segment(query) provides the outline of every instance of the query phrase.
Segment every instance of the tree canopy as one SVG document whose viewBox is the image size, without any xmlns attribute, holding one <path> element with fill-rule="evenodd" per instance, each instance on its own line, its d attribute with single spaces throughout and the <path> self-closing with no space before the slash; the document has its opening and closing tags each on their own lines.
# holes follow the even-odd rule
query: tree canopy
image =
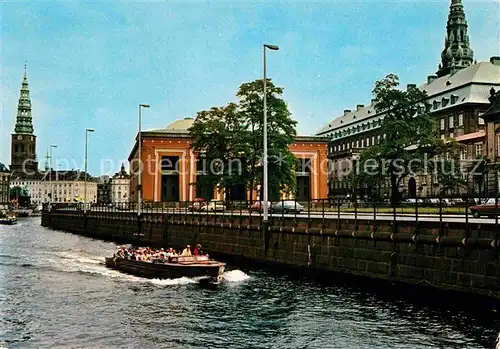
<svg viewBox="0 0 500 349">
<path fill-rule="evenodd" d="M 415 87 L 410 87 L 405 91 L 398 89 L 400 79 L 395 75 L 391 74 L 376 83 L 373 92 L 375 97 L 374 104 L 377 113 L 383 113 L 384 117 L 379 132 L 383 136 L 378 144 L 373 145 L 361 154 L 354 178 L 357 185 L 370 185 L 375 186 L 388 181 L 391 191 L 391 199 L 393 203 L 399 201 L 401 197 L 399 189 L 401 182 L 409 175 L 434 173 L 436 177 L 442 184 L 441 191 L 446 190 L 460 183 L 461 179 L 457 169 L 459 149 L 458 142 L 446 142 L 440 139 L 438 126 L 434 117 L 429 114 L 430 106 L 426 104 L 427 97 L 425 92 Z"/>
<path fill-rule="evenodd" d="M 206 171 L 200 180 L 205 185 L 210 185 L 226 189 L 226 194 L 230 193 L 230 188 L 236 185 L 244 185 L 246 189 L 256 189 L 262 182 L 263 128 L 263 80 L 256 80 L 241 85 L 236 95 L 239 99 L 237 103 L 231 103 L 223 107 L 215 107 L 198 113 L 193 125 L 189 130 L 193 140 L 191 147 L 199 157 L 207 158 L 209 164 Z M 284 88 L 276 87 L 269 78 L 266 83 L 267 101 L 268 150 L 269 195 L 271 199 L 279 198 L 280 191 L 293 192 L 296 187 L 294 171 L 298 161 L 288 148 L 296 135 L 296 122 L 292 119 L 286 103 L 282 97 Z"/>
</svg>

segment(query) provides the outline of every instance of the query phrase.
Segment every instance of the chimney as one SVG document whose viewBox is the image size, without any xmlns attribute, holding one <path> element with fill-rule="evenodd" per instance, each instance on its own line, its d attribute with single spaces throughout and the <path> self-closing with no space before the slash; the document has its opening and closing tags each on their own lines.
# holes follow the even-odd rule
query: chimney
<svg viewBox="0 0 500 349">
<path fill-rule="evenodd" d="M 410 89 L 416 88 L 416 84 L 407 84 L 407 91 L 412 90 Z"/>
<path fill-rule="evenodd" d="M 351 110 L 344 110 L 344 116 L 351 112 Z"/>
<path fill-rule="evenodd" d="M 496 66 L 500 66 L 500 56 L 494 56 L 490 58 L 491 65 L 492 64 Z"/>
<path fill-rule="evenodd" d="M 356 111 L 358 111 L 365 106 L 361 104 L 358 104 L 356 107 Z"/>
<path fill-rule="evenodd" d="M 427 84 L 430 84 L 437 79 L 437 76 L 435 75 L 429 75 L 427 78 Z"/>
</svg>

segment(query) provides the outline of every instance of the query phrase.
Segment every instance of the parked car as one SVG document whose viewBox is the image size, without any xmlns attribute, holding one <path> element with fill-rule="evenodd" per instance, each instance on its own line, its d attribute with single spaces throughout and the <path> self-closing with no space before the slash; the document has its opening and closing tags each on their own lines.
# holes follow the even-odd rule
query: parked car
<svg viewBox="0 0 500 349">
<path fill-rule="evenodd" d="M 202 206 L 200 209 L 200 211 L 207 212 L 225 211 L 227 209 L 224 204 L 223 202 L 212 201 L 207 204 Z"/>
<path fill-rule="evenodd" d="M 281 201 L 271 206 L 271 208 L 272 212 L 276 212 L 291 213 L 291 212 L 298 213 L 302 212 L 304 210 L 304 206 L 303 206 L 299 203 L 295 201 Z"/>
<path fill-rule="evenodd" d="M 473 217 L 478 218 L 481 216 L 495 217 L 495 215 L 497 215 L 499 211 L 499 205 L 495 203 L 495 199 L 488 199 L 485 203 L 472 206 L 470 209 L 471 213 Z"/>
<path fill-rule="evenodd" d="M 256 201 L 249 207 L 249 211 L 250 213 L 254 212 L 263 213 L 264 205 L 263 206 L 263 201 Z M 271 210 L 271 206 L 269 202 L 268 202 L 267 206 L 269 211 Z"/>
</svg>

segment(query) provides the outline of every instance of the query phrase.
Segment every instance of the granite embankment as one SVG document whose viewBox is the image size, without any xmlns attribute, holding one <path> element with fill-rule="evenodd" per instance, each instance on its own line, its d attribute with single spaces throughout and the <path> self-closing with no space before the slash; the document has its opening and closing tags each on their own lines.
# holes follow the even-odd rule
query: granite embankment
<svg viewBox="0 0 500 349">
<path fill-rule="evenodd" d="M 356 219 L 337 219 L 321 217 L 303 217 L 285 216 L 271 217 L 268 229 L 263 229 L 260 216 L 234 213 L 216 214 L 195 214 L 186 212 L 176 214 L 144 213 L 139 224 L 136 213 L 131 212 L 89 212 L 56 210 L 43 212 L 42 226 L 103 239 L 147 245 L 182 246 L 186 244 L 201 243 L 207 251 L 234 259 L 296 269 L 313 274 L 330 272 L 406 285 L 430 286 L 437 289 L 470 293 L 500 300 L 499 233 L 494 224 L 465 224 L 461 222 L 427 222 Z"/>
</svg>

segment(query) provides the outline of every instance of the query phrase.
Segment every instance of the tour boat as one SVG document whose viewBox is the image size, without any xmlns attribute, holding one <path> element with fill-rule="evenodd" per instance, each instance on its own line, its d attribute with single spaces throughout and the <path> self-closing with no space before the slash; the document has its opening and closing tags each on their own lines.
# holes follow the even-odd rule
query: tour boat
<svg viewBox="0 0 500 349">
<path fill-rule="evenodd" d="M 198 256 L 178 256 L 170 257 L 167 262 L 162 262 L 158 260 L 151 262 L 138 261 L 113 257 L 104 259 L 107 267 L 138 276 L 149 278 L 168 279 L 184 277 L 205 277 L 220 280 L 222 274 L 225 268 L 225 263 L 223 263 L 210 259 L 208 255 L 202 255 Z"/>
</svg>

